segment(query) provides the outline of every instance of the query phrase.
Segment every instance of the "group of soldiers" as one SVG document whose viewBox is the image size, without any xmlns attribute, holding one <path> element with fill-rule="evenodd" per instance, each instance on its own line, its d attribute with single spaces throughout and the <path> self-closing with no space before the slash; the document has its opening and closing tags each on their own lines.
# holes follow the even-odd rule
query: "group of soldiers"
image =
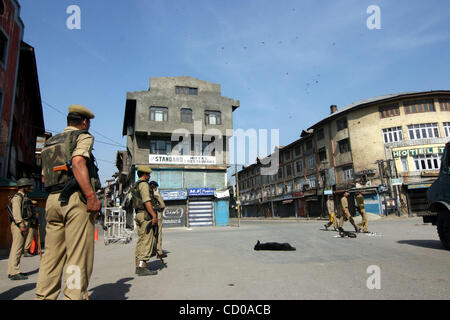
<svg viewBox="0 0 450 320">
<path fill-rule="evenodd" d="M 95 222 L 103 204 L 95 191 L 101 188 L 95 159 L 92 153 L 94 138 L 89 132 L 90 122 L 95 116 L 88 108 L 80 105 L 71 105 L 67 118 L 67 126 L 63 132 L 48 139 L 41 153 L 43 182 L 48 195 L 45 209 L 46 227 L 45 248 L 41 258 L 38 278 L 35 292 L 37 300 L 56 300 L 60 294 L 63 275 L 65 279 L 64 292 L 64 300 L 79 300 L 88 299 L 87 290 L 90 278 L 93 270 Z M 158 184 L 152 180 L 149 184 L 151 169 L 145 166 L 137 166 L 137 172 L 139 179 L 132 187 L 132 204 L 136 213 L 135 220 L 138 230 L 138 239 L 135 253 L 136 261 L 136 275 L 141 276 L 154 275 L 158 272 L 147 269 L 147 261 L 154 255 L 161 259 L 167 256 L 162 249 L 162 214 L 165 204 L 158 192 Z M 26 251 L 34 236 L 30 228 L 32 218 L 29 212 L 30 204 L 26 194 L 32 190 L 33 181 L 23 177 L 17 181 L 18 192 L 10 199 L 11 215 L 11 232 L 13 240 L 8 263 L 8 278 L 12 280 L 24 280 L 28 277 L 20 272 L 20 260 L 25 251 L 25 256 L 30 255 Z"/>
<path fill-rule="evenodd" d="M 351 215 L 349 211 L 348 199 L 349 193 L 348 191 L 345 191 L 343 196 L 340 201 L 342 212 L 339 219 L 339 224 L 338 224 L 336 215 L 337 211 L 335 207 L 333 196 L 329 196 L 327 202 L 327 209 L 330 217 L 330 221 L 326 224 L 324 226 L 326 230 L 332 225 L 336 231 L 342 232 L 343 228 L 344 221 L 348 220 L 352 224 L 354 228 L 357 233 L 361 232 L 361 226 L 364 233 L 369 233 L 368 228 L 368 221 L 367 216 L 364 205 L 364 192 L 360 191 L 356 197 L 356 209 L 360 214 L 362 219 L 362 223 L 356 224 Z"/>
</svg>

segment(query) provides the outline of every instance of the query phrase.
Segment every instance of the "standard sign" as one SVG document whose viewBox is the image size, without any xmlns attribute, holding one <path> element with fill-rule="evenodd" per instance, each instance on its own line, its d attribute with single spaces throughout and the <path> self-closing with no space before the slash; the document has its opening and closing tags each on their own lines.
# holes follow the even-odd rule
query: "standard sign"
<svg viewBox="0 0 450 320">
<path fill-rule="evenodd" d="M 216 158 L 213 156 L 196 156 L 174 155 L 149 155 L 149 164 L 171 164 L 192 165 L 196 164 L 201 165 L 216 165 Z"/>
</svg>

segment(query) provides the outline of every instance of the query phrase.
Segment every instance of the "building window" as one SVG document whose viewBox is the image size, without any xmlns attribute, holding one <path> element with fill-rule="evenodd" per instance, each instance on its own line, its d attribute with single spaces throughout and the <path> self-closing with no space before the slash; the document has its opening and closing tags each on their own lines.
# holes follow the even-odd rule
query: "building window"
<svg viewBox="0 0 450 320">
<path fill-rule="evenodd" d="M 386 118 L 390 117 L 399 116 L 400 115 L 400 111 L 398 103 L 394 105 L 390 106 L 385 106 L 379 107 L 380 117 L 382 118 Z"/>
<path fill-rule="evenodd" d="M 6 35 L 0 30 L 0 65 L 4 66 L 5 70 L 6 69 L 7 51 L 8 43 L 8 39 Z"/>
<path fill-rule="evenodd" d="M 181 111 L 181 122 L 188 123 L 192 123 L 192 109 L 182 108 Z"/>
<path fill-rule="evenodd" d="M 340 153 L 344 153 L 349 152 L 351 151 L 350 147 L 350 143 L 348 138 L 346 139 L 345 139 L 338 141 L 339 149 Z"/>
<path fill-rule="evenodd" d="M 168 108 L 164 107 L 150 107 L 150 120 L 152 121 L 163 122 L 167 122 L 168 120 Z"/>
<path fill-rule="evenodd" d="M 283 172 L 281 168 L 279 168 L 278 173 L 278 178 L 279 180 L 283 179 Z"/>
<path fill-rule="evenodd" d="M 154 154 L 165 155 L 171 154 L 172 144 L 170 140 L 150 140 L 150 154 Z"/>
<path fill-rule="evenodd" d="M 346 166 L 348 167 L 343 167 L 343 181 L 352 181 L 354 177 L 353 174 L 353 168 L 350 166 Z"/>
<path fill-rule="evenodd" d="M 438 123 L 428 123 L 426 124 L 420 124 L 410 125 L 409 124 L 408 129 L 410 140 L 427 139 L 433 138 L 437 138 L 440 136 L 439 133 Z"/>
<path fill-rule="evenodd" d="M 176 86 L 175 89 L 176 94 L 193 95 L 198 95 L 198 88 L 187 87 L 181 86 Z"/>
<path fill-rule="evenodd" d="M 297 173 L 302 173 L 303 171 L 303 161 L 299 160 L 301 161 L 297 161 L 296 164 Z"/>
<path fill-rule="evenodd" d="M 391 128 L 387 128 L 382 130 L 383 132 L 384 143 L 389 143 L 401 141 L 403 140 L 402 127 L 393 127 Z"/>
<path fill-rule="evenodd" d="M 286 176 L 289 177 L 292 175 L 292 168 L 291 164 L 288 164 L 286 167 Z"/>
<path fill-rule="evenodd" d="M 295 147 L 295 154 L 296 156 L 300 156 L 301 154 L 301 149 L 300 145 L 299 145 Z"/>
<path fill-rule="evenodd" d="M 205 111 L 205 124 L 210 125 L 220 125 L 222 124 L 221 119 L 221 112 L 219 111 Z"/>
<path fill-rule="evenodd" d="M 307 158 L 307 167 L 310 171 L 311 170 L 315 169 L 315 157 L 314 155 Z"/>
<path fill-rule="evenodd" d="M 450 122 L 444 122 L 443 125 L 445 133 L 446 138 L 447 137 L 450 137 Z"/>
<path fill-rule="evenodd" d="M 324 129 L 322 128 L 318 130 L 317 133 L 317 138 L 319 141 L 324 139 Z"/>
<path fill-rule="evenodd" d="M 344 129 L 348 127 L 348 125 L 346 117 L 342 118 L 337 120 L 337 131 L 343 130 Z"/>
<path fill-rule="evenodd" d="M 309 150 L 313 148 L 313 145 L 312 140 L 310 140 L 305 143 L 306 149 L 307 150 Z"/>
<path fill-rule="evenodd" d="M 278 194 L 282 194 L 283 192 L 283 184 L 278 184 L 277 193 Z"/>
<path fill-rule="evenodd" d="M 317 187 L 317 177 L 315 176 L 311 176 L 309 177 L 308 177 L 310 188 L 313 189 Z"/>
<path fill-rule="evenodd" d="M 443 111 L 450 111 L 450 99 L 439 99 L 440 106 L 440 110 Z"/>
<path fill-rule="evenodd" d="M 402 168 L 402 172 L 408 172 L 409 170 L 408 159 L 407 157 L 403 157 L 401 158 Z"/>
<path fill-rule="evenodd" d="M 290 152 L 286 152 L 285 155 L 285 160 L 288 161 L 290 160 Z"/>
<path fill-rule="evenodd" d="M 428 170 L 439 170 L 440 168 L 440 159 L 441 159 L 440 155 L 436 154 L 428 154 L 426 155 L 418 155 L 413 157 L 415 165 L 415 167 L 417 171 Z"/>
<path fill-rule="evenodd" d="M 326 148 L 324 147 L 322 148 L 320 148 L 318 152 L 319 157 L 319 161 L 325 161 L 327 159 Z"/>
<path fill-rule="evenodd" d="M 303 190 L 304 179 L 297 179 L 295 183 L 296 189 L 296 190 L 301 191 Z"/>
<path fill-rule="evenodd" d="M 416 113 L 425 112 L 434 112 L 435 110 L 434 104 L 433 100 L 423 100 L 421 101 L 409 102 L 405 102 L 404 105 L 406 114 Z"/>
</svg>

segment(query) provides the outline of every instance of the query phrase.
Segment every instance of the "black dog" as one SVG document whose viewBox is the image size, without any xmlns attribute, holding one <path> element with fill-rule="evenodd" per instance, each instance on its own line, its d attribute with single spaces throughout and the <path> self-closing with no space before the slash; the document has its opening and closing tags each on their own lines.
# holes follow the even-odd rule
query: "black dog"
<svg viewBox="0 0 450 320">
<path fill-rule="evenodd" d="M 346 231 L 342 228 L 340 226 L 339 231 L 339 235 L 342 237 L 346 237 L 346 236 L 350 238 L 355 238 L 357 237 L 355 233 L 347 231 Z"/>
<path fill-rule="evenodd" d="M 287 251 L 294 251 L 297 249 L 293 247 L 288 243 L 278 243 L 274 242 L 262 243 L 258 240 L 256 245 L 254 246 L 254 250 L 268 250 Z"/>
</svg>

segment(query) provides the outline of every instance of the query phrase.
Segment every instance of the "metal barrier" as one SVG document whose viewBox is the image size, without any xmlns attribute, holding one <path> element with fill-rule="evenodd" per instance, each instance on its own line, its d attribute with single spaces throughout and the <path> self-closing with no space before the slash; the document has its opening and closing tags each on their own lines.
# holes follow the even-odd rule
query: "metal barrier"
<svg viewBox="0 0 450 320">
<path fill-rule="evenodd" d="M 105 223 L 104 223 L 107 228 L 104 232 L 104 242 L 106 246 L 110 243 L 120 242 L 129 243 L 132 239 L 130 231 L 126 230 L 126 211 L 119 207 L 111 207 L 109 208 L 105 208 Z"/>
</svg>

